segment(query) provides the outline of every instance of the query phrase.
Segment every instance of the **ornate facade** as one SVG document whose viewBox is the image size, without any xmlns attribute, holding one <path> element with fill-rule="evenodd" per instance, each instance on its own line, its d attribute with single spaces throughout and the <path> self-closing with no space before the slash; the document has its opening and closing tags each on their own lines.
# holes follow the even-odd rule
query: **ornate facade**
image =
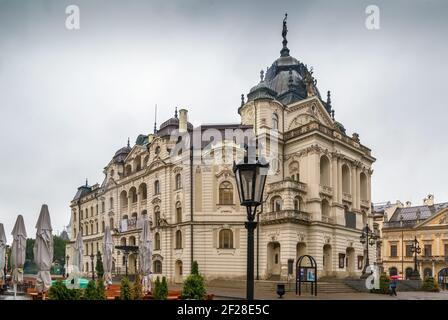
<svg viewBox="0 0 448 320">
<path fill-rule="evenodd" d="M 344 127 L 335 120 L 329 92 L 326 101 L 322 100 L 311 69 L 291 56 L 287 47 L 285 19 L 281 55 L 266 72 L 262 72 L 260 81 L 242 100 L 238 112 L 241 117 L 241 123 L 202 126 L 194 129 L 187 121 L 187 110 L 182 109 L 151 134 L 139 136 L 134 147 L 129 145 L 117 151 L 104 170 L 105 178 L 101 185 L 81 186 L 71 204 L 71 242 L 68 247 L 69 256 L 78 231 L 83 233 L 85 273 L 91 271 L 89 254 L 101 251 L 104 226 L 110 224 L 116 244 L 138 244 L 139 218 L 147 218 L 152 221 L 154 274 L 161 274 L 178 283 L 189 272 L 193 260 L 197 260 L 202 274 L 208 279 L 221 278 L 244 279 L 246 275 L 246 210 L 240 206 L 231 162 L 226 159 L 228 154 L 240 154 L 243 149 L 234 139 L 212 140 L 209 136 L 211 131 L 218 136 L 228 130 L 249 130 L 261 141 L 260 146 L 270 163 L 270 173 L 267 179 L 264 204 L 259 213 L 259 223 L 256 233 L 256 269 L 262 279 L 287 278 L 289 260 L 305 254 L 313 255 L 318 264 L 318 276 L 359 276 L 363 266 L 363 248 L 359 240 L 362 227 L 371 220 L 371 180 L 373 159 L 370 149 L 362 145 L 357 134 L 348 136 Z M 172 138 L 174 131 L 192 137 L 196 131 L 202 134 L 201 146 L 173 152 L 181 142 Z M 114 251 L 114 273 L 124 273 L 123 258 L 119 251 Z M 129 255 L 129 272 L 134 273 L 138 262 L 135 255 Z M 371 261 L 375 260 L 376 252 L 371 249 Z M 206 163 L 204 157 L 220 160 Z"/>
</svg>

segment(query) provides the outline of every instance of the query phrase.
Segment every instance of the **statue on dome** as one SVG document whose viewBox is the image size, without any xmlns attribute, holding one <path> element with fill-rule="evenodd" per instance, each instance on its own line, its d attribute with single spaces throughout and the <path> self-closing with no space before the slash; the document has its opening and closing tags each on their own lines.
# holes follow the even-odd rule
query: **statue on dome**
<svg viewBox="0 0 448 320">
<path fill-rule="evenodd" d="M 306 68 L 305 74 L 303 80 L 306 86 L 307 97 L 316 96 L 316 89 L 317 81 L 313 76 L 313 68 L 311 67 L 309 71 Z"/>
</svg>

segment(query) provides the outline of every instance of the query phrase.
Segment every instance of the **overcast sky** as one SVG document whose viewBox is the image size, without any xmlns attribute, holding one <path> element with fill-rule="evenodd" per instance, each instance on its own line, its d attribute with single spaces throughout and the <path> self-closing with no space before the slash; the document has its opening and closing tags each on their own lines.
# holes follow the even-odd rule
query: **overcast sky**
<svg viewBox="0 0 448 320">
<path fill-rule="evenodd" d="M 291 55 L 314 68 L 320 92 L 331 90 L 337 120 L 345 125 L 349 135 L 358 131 L 362 143 L 371 148 L 375 158 L 372 192 L 373 202 L 402 200 L 420 204 L 427 193 L 433 193 L 437 202 L 448 201 L 446 160 L 448 153 L 446 137 L 448 109 L 447 58 L 448 2 L 444 1 L 252 1 L 78 1 L 0 0 L 0 167 L 2 171 L 0 182 L 0 219 L 9 235 L 18 214 L 23 214 L 29 236 L 33 236 L 41 204 L 48 203 L 55 231 L 61 231 L 69 222 L 70 213 L 69 204 L 79 186 L 88 178 L 91 184 L 103 181 L 102 170 L 117 149 L 124 146 L 128 137 L 134 142 L 138 134 L 153 132 L 154 104 L 158 104 L 160 122 L 172 116 L 175 106 L 188 108 L 191 123 L 239 122 L 240 93 L 246 93 L 258 82 L 260 69 L 266 69 L 279 55 L 283 14 L 288 11 L 288 38 Z M 65 7 L 74 3 L 80 7 L 80 30 L 67 30 Z M 380 30 L 367 30 L 365 9 L 371 3 L 380 7 Z"/>
</svg>

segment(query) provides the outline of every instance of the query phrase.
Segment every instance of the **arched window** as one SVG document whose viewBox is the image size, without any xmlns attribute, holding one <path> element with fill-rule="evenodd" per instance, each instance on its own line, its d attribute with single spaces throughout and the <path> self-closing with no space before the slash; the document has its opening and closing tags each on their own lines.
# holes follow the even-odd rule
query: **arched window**
<svg viewBox="0 0 448 320">
<path fill-rule="evenodd" d="M 104 234 L 105 230 L 105 221 L 102 221 L 102 231 Z"/>
<path fill-rule="evenodd" d="M 160 226 L 160 207 L 158 206 L 157 205 L 154 209 L 154 222 L 155 226 Z"/>
<path fill-rule="evenodd" d="M 278 115 L 275 113 L 273 113 L 272 118 L 272 129 L 274 130 L 278 130 Z"/>
<path fill-rule="evenodd" d="M 136 219 L 138 215 L 137 216 L 137 212 L 133 212 L 135 213 L 132 213 L 131 217 L 134 219 L 135 218 Z"/>
<path fill-rule="evenodd" d="M 141 157 L 140 155 L 136 157 L 133 162 L 135 170 L 137 171 L 141 170 L 142 166 L 141 168 Z"/>
<path fill-rule="evenodd" d="M 85 255 L 89 255 L 89 249 L 88 251 L 89 248 L 87 242 L 85 245 Z"/>
<path fill-rule="evenodd" d="M 128 215 L 123 215 L 122 221 L 123 220 L 128 220 Z"/>
<path fill-rule="evenodd" d="M 271 203 L 271 208 L 273 212 L 280 211 L 282 210 L 282 203 L 283 205 L 282 198 L 280 196 L 276 196 L 272 198 Z"/>
<path fill-rule="evenodd" d="M 350 180 L 350 170 L 348 166 L 344 164 L 342 167 L 342 192 L 346 194 L 350 194 L 351 193 Z"/>
<path fill-rule="evenodd" d="M 91 211 L 90 212 L 92 218 L 94 214 L 94 212 L 93 207 L 91 207 Z"/>
<path fill-rule="evenodd" d="M 85 272 L 89 272 L 89 264 L 87 261 L 86 264 Z"/>
<path fill-rule="evenodd" d="M 129 245 L 131 246 L 135 246 L 136 244 L 136 238 L 133 236 L 132 235 L 129 239 Z"/>
<path fill-rule="evenodd" d="M 154 250 L 160 250 L 161 248 L 160 238 L 160 234 L 159 233 L 155 233 L 154 238 Z"/>
<path fill-rule="evenodd" d="M 125 175 L 130 175 L 132 172 L 132 167 L 129 163 L 127 166 L 126 164 L 125 171 Z"/>
<path fill-rule="evenodd" d="M 297 161 L 293 161 L 289 166 L 289 174 L 292 180 L 297 181 L 299 182 L 300 180 L 300 173 L 299 175 L 300 169 L 299 162 Z"/>
<path fill-rule="evenodd" d="M 120 245 L 122 246 L 126 246 L 127 242 L 125 237 L 122 237 L 120 241 Z"/>
<path fill-rule="evenodd" d="M 80 213 L 80 220 L 83 219 L 84 215 L 83 217 L 83 210 L 81 210 Z"/>
<path fill-rule="evenodd" d="M 114 219 L 112 218 L 110 218 L 109 223 L 111 231 L 112 230 L 114 229 Z"/>
<path fill-rule="evenodd" d="M 390 276 L 396 276 L 398 273 L 398 269 L 395 267 L 391 267 L 390 269 L 389 267 L 389 272 Z"/>
<path fill-rule="evenodd" d="M 229 182 L 227 181 L 223 181 L 219 186 L 219 204 L 227 205 L 232 204 L 233 204 L 233 185 Z"/>
<path fill-rule="evenodd" d="M 177 189 L 175 190 L 180 189 L 182 188 L 182 184 L 181 175 L 179 172 L 177 175 L 176 173 L 175 180 L 175 187 Z"/>
<path fill-rule="evenodd" d="M 85 211 L 85 218 L 88 218 L 88 210 L 90 209 L 86 208 Z"/>
<path fill-rule="evenodd" d="M 429 278 L 427 277 L 432 277 L 432 269 L 430 268 L 425 268 L 423 272 L 424 279 Z"/>
<path fill-rule="evenodd" d="M 97 221 L 96 224 L 96 233 L 99 233 L 99 225 Z"/>
<path fill-rule="evenodd" d="M 360 175 L 360 186 L 361 200 L 368 200 L 367 183 L 367 179 L 366 174 L 362 172 Z"/>
<path fill-rule="evenodd" d="M 78 229 L 74 228 L 73 233 L 73 238 L 76 239 L 76 234 L 77 230 Z"/>
<path fill-rule="evenodd" d="M 178 249 L 182 249 L 182 232 L 179 230 L 177 230 L 175 236 L 175 246 L 176 244 L 175 248 Z"/>
<path fill-rule="evenodd" d="M 323 217 L 330 217 L 330 206 L 327 200 L 325 198 L 321 203 L 321 212 Z"/>
<path fill-rule="evenodd" d="M 149 156 L 148 155 L 146 156 L 145 157 L 143 161 L 143 168 L 147 167 L 148 162 L 149 160 Z"/>
<path fill-rule="evenodd" d="M 110 197 L 109 202 L 109 208 L 112 209 L 113 209 L 114 205 L 113 201 L 113 197 Z"/>
<path fill-rule="evenodd" d="M 160 194 L 160 184 L 159 180 L 156 180 L 154 183 L 154 194 L 156 195 Z"/>
<path fill-rule="evenodd" d="M 320 161 L 320 185 L 325 186 L 330 186 L 330 164 L 329 159 L 325 156 L 321 156 Z"/>
<path fill-rule="evenodd" d="M 146 200 L 147 198 L 147 187 L 145 183 L 142 183 L 139 187 L 139 194 L 141 198 L 141 200 Z"/>
<path fill-rule="evenodd" d="M 301 199 L 300 197 L 295 197 L 294 200 L 294 210 L 296 211 L 300 211 L 300 207 Z"/>
<path fill-rule="evenodd" d="M 126 208 L 128 205 L 128 201 L 127 192 L 123 190 L 120 194 L 120 203 L 122 208 Z"/>
<path fill-rule="evenodd" d="M 157 146 L 155 149 L 155 154 L 158 155 L 159 155 L 161 150 L 160 146 Z"/>
<path fill-rule="evenodd" d="M 129 191 L 129 199 L 130 197 L 132 204 L 137 203 L 138 200 L 137 191 L 135 187 L 132 187 Z"/>
<path fill-rule="evenodd" d="M 221 229 L 219 233 L 219 248 L 226 249 L 232 249 L 233 247 L 233 234 L 232 230 L 228 229 Z"/>
<path fill-rule="evenodd" d="M 162 262 L 159 260 L 155 260 L 153 264 L 154 273 L 157 274 L 161 274 L 162 272 Z"/>
<path fill-rule="evenodd" d="M 176 223 L 181 223 L 182 221 L 182 207 L 180 202 L 178 201 L 176 204 Z"/>
<path fill-rule="evenodd" d="M 105 203 L 103 200 L 101 203 L 101 212 L 104 213 L 105 211 Z"/>
<path fill-rule="evenodd" d="M 146 219 L 147 215 L 147 210 L 143 210 L 141 214 L 144 219 Z"/>
</svg>

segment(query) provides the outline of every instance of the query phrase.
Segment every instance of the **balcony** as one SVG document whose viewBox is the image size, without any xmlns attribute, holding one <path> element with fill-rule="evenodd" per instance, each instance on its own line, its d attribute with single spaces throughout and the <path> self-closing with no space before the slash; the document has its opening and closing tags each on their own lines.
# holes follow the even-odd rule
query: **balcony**
<svg viewBox="0 0 448 320">
<path fill-rule="evenodd" d="M 332 217 L 322 215 L 321 220 L 321 221 L 325 223 L 334 224 L 334 218 Z"/>
<path fill-rule="evenodd" d="M 326 195 L 332 197 L 333 195 L 333 189 L 332 187 L 320 185 L 320 194 Z"/>
<path fill-rule="evenodd" d="M 137 218 L 131 218 L 127 219 L 123 219 L 122 222 L 126 221 L 127 222 L 127 226 L 126 223 L 124 226 L 122 223 L 120 230 L 121 228 L 120 232 L 126 232 L 138 229 L 137 222 Z"/>
<path fill-rule="evenodd" d="M 277 192 L 285 190 L 291 190 L 306 193 L 307 191 L 307 184 L 305 183 L 292 180 L 285 180 L 283 181 L 275 182 L 268 185 L 267 188 L 267 192 L 269 193 L 273 192 Z"/>
<path fill-rule="evenodd" d="M 352 195 L 348 193 L 343 193 L 342 196 L 342 200 L 348 202 L 350 202 L 351 204 L 352 200 Z"/>
<path fill-rule="evenodd" d="M 299 211 L 293 210 L 282 210 L 280 211 L 276 211 L 265 213 L 260 215 L 260 219 L 262 224 L 266 224 L 287 223 L 287 222 L 298 223 L 303 222 L 308 223 L 311 219 L 310 214 L 306 212 Z"/>
<path fill-rule="evenodd" d="M 367 209 L 371 209 L 370 208 L 371 205 L 369 200 L 361 200 L 361 207 L 363 207 Z"/>
</svg>

